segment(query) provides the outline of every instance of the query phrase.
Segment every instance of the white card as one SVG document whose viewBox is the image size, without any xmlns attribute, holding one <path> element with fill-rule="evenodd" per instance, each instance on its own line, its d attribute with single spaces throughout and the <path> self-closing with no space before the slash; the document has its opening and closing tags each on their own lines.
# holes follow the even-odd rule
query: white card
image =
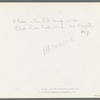
<svg viewBox="0 0 100 100">
<path fill-rule="evenodd" d="M 100 12 L 100 3 L 1 3 L 0 6 L 0 97 L 23 98 L 52 98 L 59 97 L 63 98 L 82 97 L 82 98 L 89 97 L 96 97 L 96 98 L 100 97 Z"/>
</svg>

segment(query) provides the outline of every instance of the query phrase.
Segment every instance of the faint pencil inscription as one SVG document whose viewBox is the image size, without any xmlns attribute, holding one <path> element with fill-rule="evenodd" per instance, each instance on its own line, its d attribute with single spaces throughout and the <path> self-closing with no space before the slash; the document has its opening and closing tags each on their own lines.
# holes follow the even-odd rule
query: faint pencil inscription
<svg viewBox="0 0 100 100">
<path fill-rule="evenodd" d="M 50 45 L 48 45 L 43 48 L 43 52 L 44 56 L 45 56 L 54 50 L 57 49 L 61 48 L 61 47 L 66 45 L 72 42 L 73 42 L 73 38 L 72 37 L 63 41 L 61 41 L 57 43 Z"/>
</svg>

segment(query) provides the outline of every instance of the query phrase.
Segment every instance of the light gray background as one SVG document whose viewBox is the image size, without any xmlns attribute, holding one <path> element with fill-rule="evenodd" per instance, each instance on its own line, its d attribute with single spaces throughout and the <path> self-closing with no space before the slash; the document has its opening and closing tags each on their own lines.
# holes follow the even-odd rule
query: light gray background
<svg viewBox="0 0 100 100">
<path fill-rule="evenodd" d="M 7 3 L 12 2 L 100 2 L 100 0 L 0 0 L 0 2 L 9 2 Z"/>
</svg>

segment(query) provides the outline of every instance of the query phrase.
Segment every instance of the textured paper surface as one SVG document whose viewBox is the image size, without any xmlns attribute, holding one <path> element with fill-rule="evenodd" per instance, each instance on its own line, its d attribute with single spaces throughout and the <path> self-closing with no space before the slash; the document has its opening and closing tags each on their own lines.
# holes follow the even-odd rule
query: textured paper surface
<svg viewBox="0 0 100 100">
<path fill-rule="evenodd" d="M 4 97 L 29 98 L 50 98 L 61 97 L 65 98 L 76 97 L 100 97 L 100 12 L 100 3 L 1 3 L 0 6 L 0 97 Z"/>
</svg>

